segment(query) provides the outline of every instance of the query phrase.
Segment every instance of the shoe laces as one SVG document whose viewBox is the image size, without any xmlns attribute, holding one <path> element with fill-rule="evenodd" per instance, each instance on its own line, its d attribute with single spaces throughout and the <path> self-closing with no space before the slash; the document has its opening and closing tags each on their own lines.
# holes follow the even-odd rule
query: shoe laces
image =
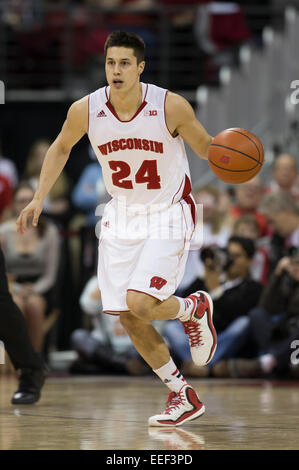
<svg viewBox="0 0 299 470">
<path fill-rule="evenodd" d="M 166 409 L 164 412 L 164 414 L 166 414 L 170 415 L 172 411 L 179 408 L 184 402 L 184 396 L 181 391 L 177 394 L 175 392 L 171 392 L 168 397 L 168 400 L 166 405 Z"/>
<path fill-rule="evenodd" d="M 168 396 L 167 402 L 166 403 L 166 407 L 168 407 L 171 403 L 173 399 L 177 396 L 177 393 L 173 391 L 171 391 Z"/>
<path fill-rule="evenodd" d="M 201 333 L 198 323 L 190 321 L 188 321 L 182 323 L 184 328 L 185 333 L 189 336 L 190 342 L 190 346 L 193 347 L 197 346 L 202 345 L 204 344 L 202 340 Z"/>
</svg>

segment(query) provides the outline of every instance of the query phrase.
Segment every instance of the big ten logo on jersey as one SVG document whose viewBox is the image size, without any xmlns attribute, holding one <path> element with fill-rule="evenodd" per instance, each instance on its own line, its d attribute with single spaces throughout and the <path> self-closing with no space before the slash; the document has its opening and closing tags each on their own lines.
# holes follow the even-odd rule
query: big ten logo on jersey
<svg viewBox="0 0 299 470">
<path fill-rule="evenodd" d="M 144 116 L 148 116 L 153 117 L 151 116 L 156 116 L 158 115 L 158 111 L 156 110 L 145 110 L 144 112 Z"/>
</svg>

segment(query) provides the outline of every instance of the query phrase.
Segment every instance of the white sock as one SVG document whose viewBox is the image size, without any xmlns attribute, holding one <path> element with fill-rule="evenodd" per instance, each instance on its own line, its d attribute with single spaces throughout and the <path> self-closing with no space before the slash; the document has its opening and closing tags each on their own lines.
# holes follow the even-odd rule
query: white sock
<svg viewBox="0 0 299 470">
<path fill-rule="evenodd" d="M 184 378 L 179 371 L 176 366 L 171 357 L 169 362 L 158 369 L 153 370 L 159 377 L 166 386 L 172 391 L 178 393 L 182 387 L 182 386 L 188 384 Z"/>
<path fill-rule="evenodd" d="M 174 318 L 178 318 L 181 321 L 188 321 L 190 317 L 194 307 L 194 303 L 192 299 L 189 298 L 185 298 L 175 297 L 179 302 L 180 305 L 179 310 L 176 317 Z"/>
</svg>

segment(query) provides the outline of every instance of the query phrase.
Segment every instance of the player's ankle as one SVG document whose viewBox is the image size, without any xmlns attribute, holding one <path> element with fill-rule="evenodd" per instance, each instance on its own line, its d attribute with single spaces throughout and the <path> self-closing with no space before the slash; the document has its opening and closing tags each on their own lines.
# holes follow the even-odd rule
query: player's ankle
<svg viewBox="0 0 299 470">
<path fill-rule="evenodd" d="M 173 392 L 178 393 L 183 386 L 187 384 L 186 380 L 177 368 L 171 357 L 169 362 L 158 369 L 153 370 L 167 387 Z"/>
<path fill-rule="evenodd" d="M 183 322 L 189 320 L 194 307 L 194 303 L 192 299 L 190 298 L 186 298 L 174 297 L 178 300 L 179 304 L 179 310 L 175 318 L 176 319 L 178 319 Z"/>
</svg>

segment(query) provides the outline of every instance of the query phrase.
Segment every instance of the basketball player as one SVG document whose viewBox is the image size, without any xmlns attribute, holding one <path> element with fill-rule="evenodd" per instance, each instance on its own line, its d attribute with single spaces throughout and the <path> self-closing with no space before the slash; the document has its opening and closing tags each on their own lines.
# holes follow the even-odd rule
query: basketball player
<svg viewBox="0 0 299 470">
<path fill-rule="evenodd" d="M 102 220 L 99 245 L 98 278 L 104 313 L 120 315 L 120 320 L 140 354 L 170 390 L 166 409 L 160 414 L 149 418 L 149 426 L 171 426 L 180 425 L 203 414 L 205 409 L 194 390 L 180 374 L 163 339 L 151 325 L 151 321 L 177 319 L 181 320 L 189 339 L 192 356 L 195 364 L 204 366 L 212 359 L 216 346 L 216 334 L 212 321 L 213 307 L 209 294 L 199 291 L 184 299 L 173 296 L 183 274 L 188 253 L 187 247 L 195 227 L 196 210 L 192 196 L 188 165 L 183 139 L 192 147 L 199 157 L 206 159 L 212 138 L 197 120 L 191 106 L 184 98 L 154 85 L 141 83 L 140 78 L 145 66 L 145 45 L 140 37 L 132 33 L 114 31 L 107 39 L 105 46 L 105 68 L 108 85 L 73 103 L 70 108 L 60 133 L 49 149 L 42 168 L 38 188 L 31 203 L 20 213 L 17 223 L 19 234 L 26 230 L 28 217 L 33 217 L 33 225 L 37 224 L 45 198 L 67 162 L 72 148 L 86 132 L 102 168 L 106 187 L 112 198 L 106 206 Z M 132 226 L 140 228 L 140 234 L 133 230 Z M 163 236 L 170 231 L 176 236 Z M 152 217 L 148 223 L 149 213 Z"/>
<path fill-rule="evenodd" d="M 42 387 L 45 380 L 45 375 L 43 362 L 39 354 L 35 352 L 29 338 L 24 318 L 20 310 L 12 298 L 8 288 L 8 284 L 6 276 L 5 262 L 3 253 L 0 246 L 0 340 L 3 341 L 5 348 L 16 370 L 20 370 L 19 382 L 19 386 L 12 398 L 12 404 L 32 404 L 38 401 L 40 397 Z"/>
</svg>

